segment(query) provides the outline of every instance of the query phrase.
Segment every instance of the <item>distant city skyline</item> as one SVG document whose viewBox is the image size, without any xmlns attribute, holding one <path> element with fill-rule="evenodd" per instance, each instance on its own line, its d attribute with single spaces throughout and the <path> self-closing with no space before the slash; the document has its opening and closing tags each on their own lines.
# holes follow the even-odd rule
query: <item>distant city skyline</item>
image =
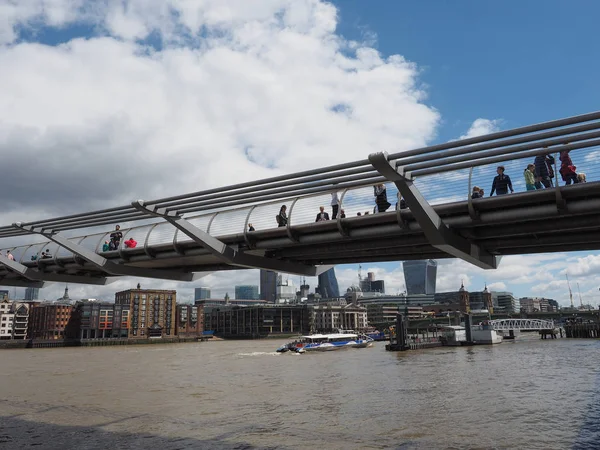
<svg viewBox="0 0 600 450">
<path fill-rule="evenodd" d="M 125 19 L 87 0 L 80 2 L 12 2 L 0 33 L 2 64 L 12 70 L 0 72 L 5 108 L 0 108 L 1 140 L 4 174 L 0 181 L 1 189 L 12 194 L 0 214 L 0 225 L 66 215 L 121 205 L 137 198 L 159 198 L 273 176 L 360 159 L 382 149 L 401 151 L 593 111 L 600 102 L 596 76 L 600 60 L 588 57 L 595 52 L 595 12 L 600 12 L 600 4 L 589 2 L 583 7 L 552 0 L 544 2 L 543 18 L 534 2 L 521 5 L 518 13 L 501 3 L 463 9 L 440 1 L 433 10 L 427 2 L 384 2 L 385 7 L 373 8 L 369 2 L 341 1 L 258 2 L 265 7 L 238 10 L 232 22 L 202 23 L 195 19 L 221 17 L 215 2 L 192 2 L 186 8 L 173 3 L 173 14 L 164 15 L 159 8 L 132 8 Z M 517 296 L 554 296 L 563 306 L 570 303 L 566 276 L 579 285 L 584 302 L 599 303 L 600 297 L 596 277 L 600 270 L 600 252 L 594 251 L 504 257 L 498 270 L 485 271 L 458 260 L 438 261 L 437 291 L 451 290 L 463 279 L 466 285 L 513 292 Z M 233 294 L 235 284 L 261 285 L 257 271 L 208 274 L 205 279 L 215 298 Z M 406 290 L 399 261 L 366 264 L 393 294 Z M 71 286 L 72 298 L 109 297 L 114 286 Z M 336 267 L 336 274 L 341 290 L 356 283 L 357 264 Z M 183 283 L 141 280 L 143 284 L 179 289 L 191 302 L 194 287 Z M 579 65 L 556 64 L 541 77 L 539 68 L 554 64 L 558 52 L 567 52 Z M 135 167 L 120 163 L 98 176 L 97 154 L 107 161 L 135 161 Z M 55 282 L 39 293 L 40 298 L 60 298 L 64 286 Z M 45 189 L 34 190 L 21 178 L 24 168 L 36 172 L 36 182 Z M 593 182 L 595 159 L 576 161 Z M 61 183 L 50 169 L 57 160 L 70 162 L 61 166 Z M 131 279 L 117 282 L 124 289 L 139 280 Z M 17 239 L 6 242 L 5 249 L 24 242 Z M 522 45 L 524 33 L 531 38 L 532 45 Z M 247 33 L 247 23 L 252 23 L 257 33 Z M 315 277 L 306 281 L 316 287 Z M 298 73 L 298 60 L 305 69 Z M 511 61 L 499 68 L 498 61 Z M 509 174 L 521 179 L 521 172 Z"/>
</svg>

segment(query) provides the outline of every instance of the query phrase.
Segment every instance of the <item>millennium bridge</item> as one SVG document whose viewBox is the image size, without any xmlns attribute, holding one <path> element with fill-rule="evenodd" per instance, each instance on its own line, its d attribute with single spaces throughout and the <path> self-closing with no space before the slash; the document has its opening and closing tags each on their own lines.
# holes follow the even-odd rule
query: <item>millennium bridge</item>
<svg viewBox="0 0 600 450">
<path fill-rule="evenodd" d="M 598 169 L 600 136 L 600 111 L 397 153 L 376 152 L 363 160 L 154 200 L 137 200 L 122 206 L 30 222 L 19 222 L 0 227 L 0 285 L 40 287 L 46 282 L 105 284 L 122 275 L 184 281 L 191 281 L 208 272 L 245 268 L 259 268 L 313 277 L 336 264 L 436 258 L 460 258 L 483 269 L 495 269 L 504 255 L 508 255 L 600 249 L 600 186 Z M 539 155 L 555 156 L 546 166 L 555 173 L 552 187 L 528 191 L 525 187 L 523 171 Z M 578 172 L 585 172 L 589 182 L 566 186 L 560 180 L 560 153 L 568 149 Z M 488 197 L 497 165 L 503 165 L 511 177 L 515 193 Z M 385 184 L 390 208 L 375 214 L 374 186 Z M 340 214 L 331 220 L 314 222 L 321 205 L 331 215 L 331 193 L 337 193 Z M 120 223 L 123 236 L 117 249 L 104 251 L 103 245 L 116 225 Z M 276 218 L 283 204 L 287 207 L 287 223 L 279 227 Z M 487 191 L 483 198 L 470 197 L 475 185 Z M 124 242 L 132 237 L 139 244 L 134 248 L 126 248 Z"/>
</svg>

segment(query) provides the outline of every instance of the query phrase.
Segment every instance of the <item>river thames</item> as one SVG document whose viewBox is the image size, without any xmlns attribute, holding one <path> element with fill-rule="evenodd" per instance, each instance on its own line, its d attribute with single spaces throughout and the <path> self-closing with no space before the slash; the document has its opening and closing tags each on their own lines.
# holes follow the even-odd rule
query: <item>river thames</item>
<svg viewBox="0 0 600 450">
<path fill-rule="evenodd" d="M 522 448 L 533 449 L 600 448 L 600 340 L 542 340 L 527 335 L 521 341 L 467 348 L 443 348 L 401 353 L 385 352 L 383 342 L 372 348 L 313 354 L 277 354 L 273 352 L 284 340 L 204 342 L 195 344 L 23 350 L 0 351 L 0 448 L 85 449 L 403 449 Z"/>
</svg>

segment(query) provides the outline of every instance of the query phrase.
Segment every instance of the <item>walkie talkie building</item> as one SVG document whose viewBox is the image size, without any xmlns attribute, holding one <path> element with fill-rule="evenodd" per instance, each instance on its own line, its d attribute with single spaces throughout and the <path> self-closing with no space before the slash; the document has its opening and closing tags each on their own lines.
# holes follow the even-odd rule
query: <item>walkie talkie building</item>
<svg viewBox="0 0 600 450">
<path fill-rule="evenodd" d="M 403 261 L 403 268 L 407 295 L 422 295 L 435 294 L 436 288 L 437 266 L 437 261 L 431 259 L 427 260 Z"/>
</svg>

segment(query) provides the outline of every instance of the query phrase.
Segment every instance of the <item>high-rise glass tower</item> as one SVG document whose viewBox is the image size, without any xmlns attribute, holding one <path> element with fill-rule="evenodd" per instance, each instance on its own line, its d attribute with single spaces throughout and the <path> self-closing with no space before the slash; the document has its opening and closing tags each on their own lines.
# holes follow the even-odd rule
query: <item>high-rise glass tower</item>
<svg viewBox="0 0 600 450">
<path fill-rule="evenodd" d="M 25 289 L 25 300 L 30 301 L 36 300 L 39 299 L 39 288 L 29 288 L 31 287 Z"/>
<path fill-rule="evenodd" d="M 334 268 L 331 268 L 318 276 L 318 292 L 322 298 L 339 298 L 339 288 L 337 279 L 335 273 Z"/>
<path fill-rule="evenodd" d="M 403 266 L 407 295 L 424 295 L 435 294 L 436 287 L 437 267 L 437 261 L 430 259 L 428 260 L 404 261 Z"/>
<path fill-rule="evenodd" d="M 260 272 L 260 299 L 265 300 L 274 304 L 276 300 L 277 290 L 277 272 L 261 269 Z"/>
<path fill-rule="evenodd" d="M 195 291 L 194 300 L 198 300 L 209 299 L 211 298 L 211 291 L 209 288 L 205 287 L 201 287 L 199 288 L 195 288 Z"/>
<path fill-rule="evenodd" d="M 235 287 L 235 299 L 240 299 L 259 300 L 259 287 L 255 285 L 239 285 Z"/>
</svg>

